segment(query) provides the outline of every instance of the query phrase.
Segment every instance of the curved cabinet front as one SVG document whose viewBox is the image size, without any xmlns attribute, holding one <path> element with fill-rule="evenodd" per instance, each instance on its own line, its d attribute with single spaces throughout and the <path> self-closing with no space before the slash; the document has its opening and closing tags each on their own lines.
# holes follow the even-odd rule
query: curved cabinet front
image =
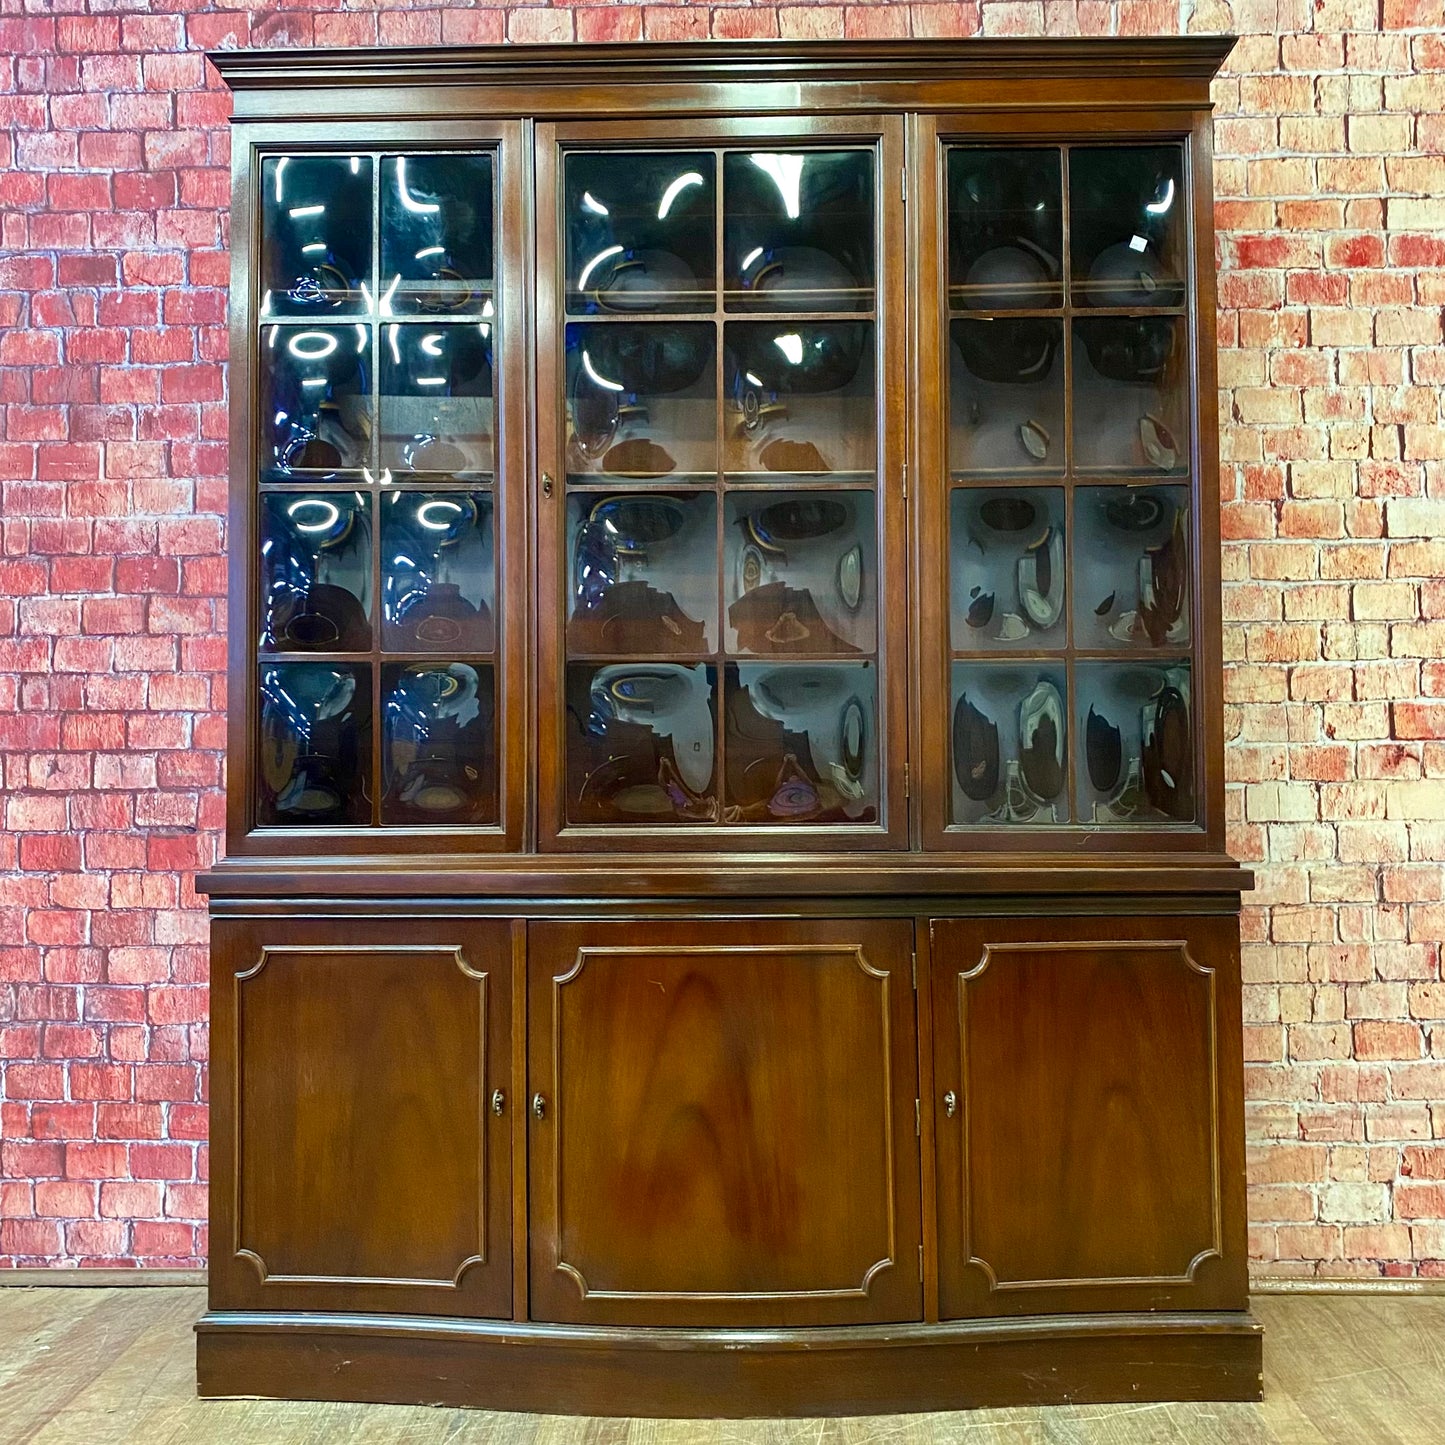
<svg viewBox="0 0 1445 1445">
<path fill-rule="evenodd" d="M 915 1010 L 911 974 L 913 928 L 910 920 L 534 923 L 529 930 L 530 1243 L 532 1319 L 583 1323 L 670 1325 L 808 1325 L 921 1319 Z"/>
</svg>

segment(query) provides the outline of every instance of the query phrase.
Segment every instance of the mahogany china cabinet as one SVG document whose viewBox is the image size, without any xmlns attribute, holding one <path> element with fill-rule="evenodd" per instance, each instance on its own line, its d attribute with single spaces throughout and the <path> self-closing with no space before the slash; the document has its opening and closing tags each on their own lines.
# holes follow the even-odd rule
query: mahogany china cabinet
<svg viewBox="0 0 1445 1445">
<path fill-rule="evenodd" d="M 620 1415 L 849 1414 L 1004 1403 L 1258 1397 L 1262 1338 L 1247 1306 L 1238 905 L 1250 878 L 1226 855 L 1209 83 L 1231 42 L 1190 39 L 728 44 L 224 53 L 211 57 L 234 92 L 228 856 L 211 872 L 213 1043 L 210 1309 L 197 1328 L 200 1391 Z"/>
</svg>

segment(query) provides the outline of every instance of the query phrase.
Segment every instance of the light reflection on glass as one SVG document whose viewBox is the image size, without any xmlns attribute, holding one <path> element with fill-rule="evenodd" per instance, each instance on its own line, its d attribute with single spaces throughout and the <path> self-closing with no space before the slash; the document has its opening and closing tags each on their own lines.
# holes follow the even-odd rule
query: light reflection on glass
<svg viewBox="0 0 1445 1445">
<path fill-rule="evenodd" d="M 259 723 L 257 821 L 260 826 L 366 825 L 371 819 L 369 788 L 371 670 L 367 664 L 277 663 L 259 669 L 260 716 Z"/>
<path fill-rule="evenodd" d="M 431 153 L 383 158 L 381 249 L 382 293 L 378 308 L 383 316 L 476 314 L 489 299 L 493 264 L 492 157 L 486 154 Z"/>
<path fill-rule="evenodd" d="M 262 440 L 263 480 L 353 480 L 369 459 L 372 427 L 369 381 L 365 361 L 368 333 L 364 326 L 305 327 L 271 325 L 264 328 L 260 358 L 260 384 L 267 421 Z"/>
<path fill-rule="evenodd" d="M 316 155 L 268 157 L 262 161 L 263 238 L 261 250 L 262 316 L 294 316 L 356 313 L 364 308 L 360 289 L 371 270 L 371 161 Z"/>
<path fill-rule="evenodd" d="M 495 569 L 492 498 L 485 492 L 446 493 L 394 491 L 382 500 L 382 587 L 383 644 L 387 649 L 473 655 L 490 653 L 495 645 Z"/>
</svg>

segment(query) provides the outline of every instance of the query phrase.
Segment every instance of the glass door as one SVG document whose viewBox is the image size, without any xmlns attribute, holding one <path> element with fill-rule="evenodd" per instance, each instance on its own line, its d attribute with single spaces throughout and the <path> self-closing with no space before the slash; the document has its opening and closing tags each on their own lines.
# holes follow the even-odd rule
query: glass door
<svg viewBox="0 0 1445 1445">
<path fill-rule="evenodd" d="M 758 846 L 759 838 L 878 847 L 902 832 L 901 746 L 889 746 L 901 709 L 902 678 L 889 676 L 890 652 L 902 658 L 902 609 L 884 610 L 886 587 L 902 588 L 902 394 L 881 384 L 901 368 L 901 237 L 882 188 L 901 184 L 900 136 L 799 128 L 785 137 L 747 126 L 737 140 L 620 123 L 543 135 L 540 193 L 556 207 L 540 226 L 541 453 L 543 837 L 652 845 L 693 832 L 710 846 Z"/>
<path fill-rule="evenodd" d="M 500 295 L 499 152 L 476 146 L 466 151 L 332 150 L 263 155 L 255 174 L 260 230 L 254 341 L 255 567 L 251 642 L 256 660 L 253 825 L 257 831 L 385 829 L 416 834 L 419 847 L 439 829 L 469 832 L 499 847 L 516 806 L 503 782 L 509 695 L 521 695 L 503 662 L 514 587 L 503 577 L 508 511 L 500 478 L 508 468 L 499 379 L 507 304 Z"/>
<path fill-rule="evenodd" d="M 937 407 L 924 420 L 923 448 L 938 484 L 927 496 L 926 585 L 924 754 L 943 763 L 937 789 L 925 793 L 925 834 L 934 845 L 1037 847 L 1044 829 L 1138 838 L 1140 830 L 1197 830 L 1200 825 L 1198 726 L 1193 687 L 1197 637 L 1197 483 L 1189 271 L 1190 223 L 1184 142 L 1066 145 L 986 140 L 938 144 L 935 260 L 939 299 L 932 354 L 938 358 Z"/>
</svg>

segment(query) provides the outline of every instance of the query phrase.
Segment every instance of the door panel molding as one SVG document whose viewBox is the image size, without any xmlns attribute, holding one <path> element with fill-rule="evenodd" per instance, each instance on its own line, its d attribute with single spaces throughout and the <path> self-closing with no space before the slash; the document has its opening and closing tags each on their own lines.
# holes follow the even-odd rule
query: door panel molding
<svg viewBox="0 0 1445 1445">
<path fill-rule="evenodd" d="M 358 1308 L 487 1316 L 510 1313 L 510 1209 L 508 1130 L 485 1104 L 490 1087 L 506 1080 L 510 997 L 508 926 L 488 921 L 259 919 L 215 924 L 214 1005 L 218 1078 L 229 1080 L 214 1104 L 215 1238 L 228 1244 L 212 1262 L 212 1303 L 275 1308 Z M 436 1069 L 415 1067 L 423 1053 Z"/>
<path fill-rule="evenodd" d="M 755 921 L 744 923 L 536 924 L 531 930 L 531 1075 L 543 1112 L 531 1116 L 533 1316 L 582 1322 L 777 1323 L 917 1317 L 919 1287 L 904 1266 L 918 1247 L 917 1139 L 910 1118 L 915 1074 L 912 989 L 899 990 L 894 974 L 910 966 L 910 923 Z M 670 1222 L 677 1230 L 698 1230 L 694 1255 L 680 1237 L 672 1260 L 641 1249 L 644 1237 L 665 1237 Z M 833 1170 L 852 1161 L 846 1201 L 815 1174 L 831 1161 Z M 639 1072 L 619 1063 L 613 1040 L 630 1037 L 648 1060 Z M 599 1151 L 595 1139 L 616 1133 L 632 1162 Z M 812 1068 L 833 1035 L 853 1051 Z M 774 1034 L 790 1029 L 805 1058 L 774 1047 Z M 857 1147 L 841 1161 L 812 1130 Z M 799 1095 L 811 1087 L 833 1089 L 832 1099 Z M 703 1279 L 735 1269 L 739 1282 Z M 697 942 L 700 932 L 736 942 Z M 833 1205 L 822 1218 L 798 1212 Z"/>
<path fill-rule="evenodd" d="M 957 1117 L 936 1116 L 943 1315 L 1010 1314 L 1138 1307 L 1225 1307 L 1242 1278 L 1241 1228 L 1224 1183 L 1234 1165 L 1220 1127 L 1227 1090 L 1222 1074 L 1224 998 L 1238 963 L 1226 920 L 1062 919 L 1059 937 L 1035 919 L 933 920 L 931 928 L 937 1091 L 955 1090 Z"/>
</svg>

